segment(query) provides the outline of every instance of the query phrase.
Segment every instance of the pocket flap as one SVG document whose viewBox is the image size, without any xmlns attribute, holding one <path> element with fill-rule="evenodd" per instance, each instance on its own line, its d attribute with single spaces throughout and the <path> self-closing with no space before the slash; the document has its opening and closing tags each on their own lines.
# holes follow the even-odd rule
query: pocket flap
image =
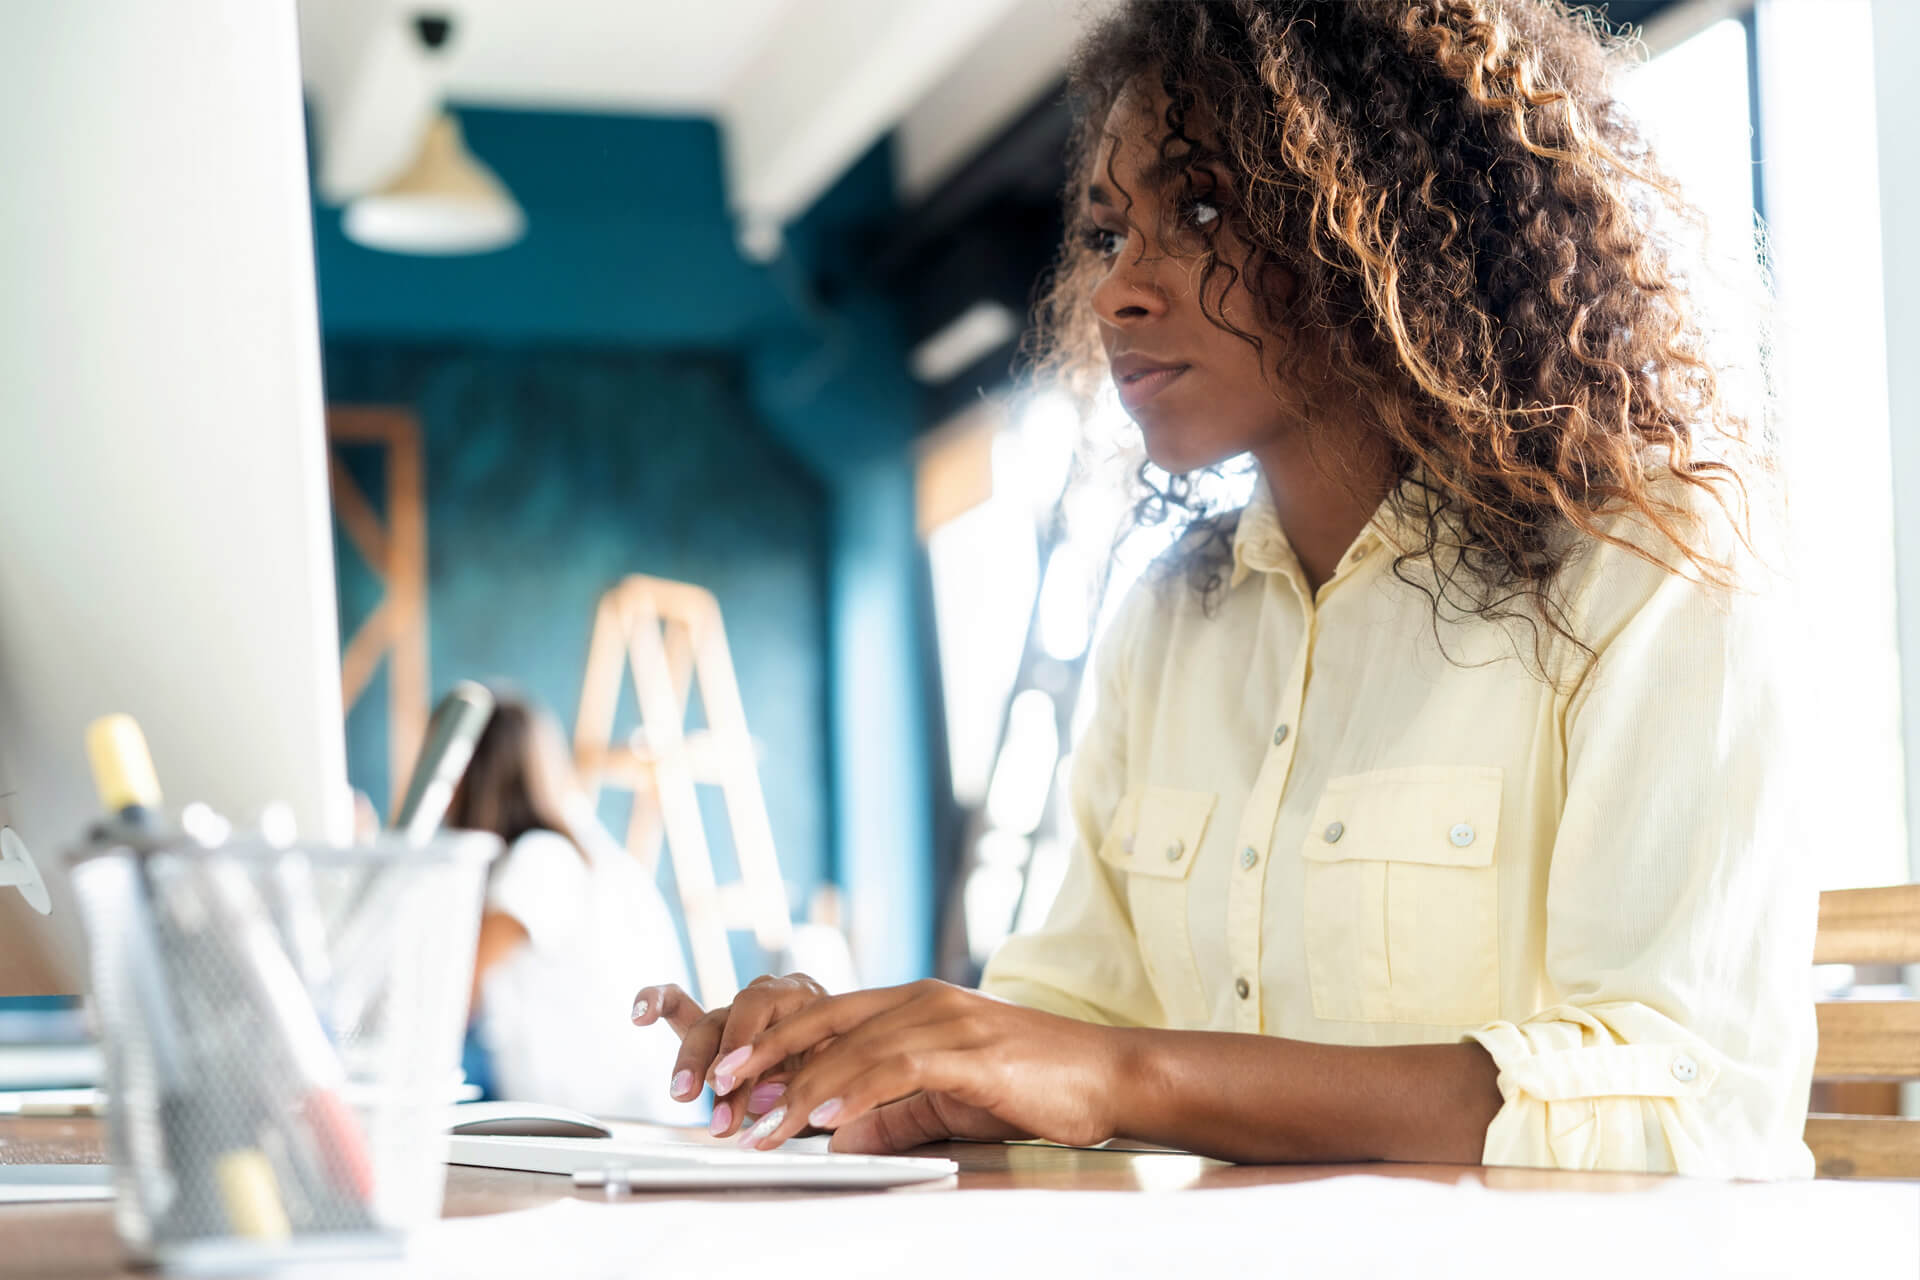
<svg viewBox="0 0 1920 1280">
<path fill-rule="evenodd" d="M 1123 799 L 1100 851 L 1101 859 L 1132 874 L 1168 879 L 1183 879 L 1190 871 L 1217 799 L 1216 793 L 1150 786 Z"/>
<path fill-rule="evenodd" d="M 1490 866 L 1496 846 L 1503 773 L 1498 767 L 1435 766 L 1391 769 L 1333 779 L 1325 786 L 1302 844 L 1302 857 L 1315 862 L 1370 860 L 1457 867 Z"/>
</svg>

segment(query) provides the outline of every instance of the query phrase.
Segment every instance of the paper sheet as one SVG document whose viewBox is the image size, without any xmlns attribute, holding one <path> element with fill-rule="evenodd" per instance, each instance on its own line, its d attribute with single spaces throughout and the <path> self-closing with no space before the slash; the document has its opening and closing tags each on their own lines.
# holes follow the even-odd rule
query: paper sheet
<svg viewBox="0 0 1920 1280">
<path fill-rule="evenodd" d="M 56 1165 L 0 1165 L 0 1204 L 100 1200 L 112 1198 L 111 1171 L 107 1166 L 86 1164 Z"/>
<path fill-rule="evenodd" d="M 778 1280 L 809 1276 L 862 1277 L 1157 1276 L 1217 1280 L 1249 1275 L 1530 1277 L 1534 1280 L 1621 1276 L 1866 1277 L 1920 1276 L 1920 1186 L 1818 1182 L 1741 1185 L 1676 1180 L 1655 1190 L 1626 1192 L 1504 1191 L 1377 1176 L 1357 1175 L 1260 1188 L 1166 1192 L 914 1191 L 772 1200 L 702 1201 L 662 1198 L 604 1204 L 570 1199 L 522 1213 L 443 1221 L 417 1236 L 409 1253 L 415 1275 L 472 1278 L 539 1275 L 575 1280 L 645 1275 Z"/>
<path fill-rule="evenodd" d="M 16 1184 L 0 1183 L 0 1204 L 25 1203 L 44 1203 L 109 1200 L 113 1198 L 113 1188 L 54 1184 Z"/>
</svg>

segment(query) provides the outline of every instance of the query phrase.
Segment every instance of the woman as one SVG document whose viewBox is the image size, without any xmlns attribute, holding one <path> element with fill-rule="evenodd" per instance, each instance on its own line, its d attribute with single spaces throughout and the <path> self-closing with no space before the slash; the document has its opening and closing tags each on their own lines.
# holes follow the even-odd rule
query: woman
<svg viewBox="0 0 1920 1280">
<path fill-rule="evenodd" d="M 1673 228 L 1686 212 L 1609 90 L 1615 50 L 1587 19 L 1537 0 L 1132 0 L 1082 46 L 1072 78 L 1082 117 L 1069 210 L 1072 237 L 1046 311 L 1054 366 L 1105 364 L 1156 465 L 1177 477 L 1250 453 L 1262 483 L 1238 516 L 1194 518 L 1162 581 L 1135 591 L 1097 657 L 1097 709 L 1074 763 L 1074 861 L 1047 924 L 1004 945 L 976 993 L 928 982 L 825 999 L 802 977 L 765 981 L 708 1015 L 671 987 L 641 991 L 640 1023 L 665 1017 L 683 1034 L 676 1097 L 710 1079 L 732 1132 L 757 1085 L 769 1105 L 743 1142 L 768 1148 L 810 1125 L 835 1130 L 836 1149 L 893 1150 L 950 1136 L 1149 1140 L 1240 1161 L 1452 1161 L 1770 1177 L 1811 1173 L 1802 1133 L 1814 1039 L 1807 985 L 1815 902 L 1796 841 L 1774 605 L 1746 514 L 1769 482 L 1708 358 Z M 1179 509 L 1188 491 L 1178 477 L 1148 501 Z"/>
<path fill-rule="evenodd" d="M 447 814 L 448 826 L 497 833 L 509 847 L 489 878 L 478 941 L 473 990 L 479 1037 L 488 1054 L 496 1092 L 504 1097 L 564 1106 L 601 1116 L 662 1121 L 689 1121 L 696 1109 L 667 1099 L 657 1087 L 675 1053 L 672 1037 L 622 1026 L 612 1014 L 626 1004 L 636 977 L 670 971 L 685 981 L 678 935 L 665 903 L 650 877 L 601 828 L 581 795 L 551 715 L 512 695 L 500 694 Z"/>
</svg>

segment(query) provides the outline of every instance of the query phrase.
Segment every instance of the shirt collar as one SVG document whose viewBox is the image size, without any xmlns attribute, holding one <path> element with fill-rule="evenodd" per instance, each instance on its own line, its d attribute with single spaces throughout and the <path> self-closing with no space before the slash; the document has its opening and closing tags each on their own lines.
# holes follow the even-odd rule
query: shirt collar
<svg viewBox="0 0 1920 1280">
<path fill-rule="evenodd" d="M 1239 520 L 1233 546 L 1233 568 L 1229 585 L 1236 587 L 1252 572 L 1281 572 L 1298 576 L 1302 573 L 1296 556 L 1282 528 L 1266 477 L 1261 473 Z M 1429 485 L 1424 467 L 1416 463 L 1414 469 L 1382 500 L 1343 558 L 1342 568 L 1357 564 L 1383 542 L 1402 554 L 1407 554 L 1424 545 L 1425 512 Z"/>
</svg>

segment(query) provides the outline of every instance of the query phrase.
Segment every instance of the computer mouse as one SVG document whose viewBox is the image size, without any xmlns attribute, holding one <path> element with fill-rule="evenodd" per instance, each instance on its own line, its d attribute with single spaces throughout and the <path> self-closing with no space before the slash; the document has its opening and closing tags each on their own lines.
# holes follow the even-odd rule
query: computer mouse
<svg viewBox="0 0 1920 1280">
<path fill-rule="evenodd" d="M 454 1104 L 450 1109 L 448 1132 L 465 1136 L 505 1136 L 583 1138 L 607 1138 L 613 1136 L 610 1128 L 590 1115 L 562 1107 L 524 1101 L 503 1100 Z"/>
</svg>

